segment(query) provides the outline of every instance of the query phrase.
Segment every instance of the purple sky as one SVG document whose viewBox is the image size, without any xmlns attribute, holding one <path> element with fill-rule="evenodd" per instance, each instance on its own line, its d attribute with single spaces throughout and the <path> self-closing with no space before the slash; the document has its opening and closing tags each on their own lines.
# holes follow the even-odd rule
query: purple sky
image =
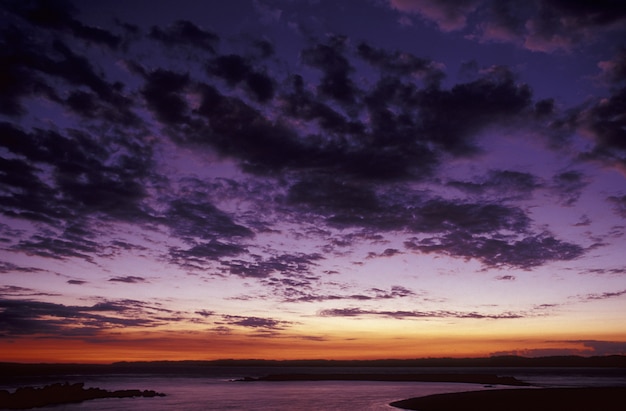
<svg viewBox="0 0 626 411">
<path fill-rule="evenodd" d="M 371 0 L 355 1 L 234 0 L 230 1 L 8 1 L 1 1 L 0 99 L 0 331 L 1 360 L 82 360 L 79 348 L 38 357 L 36 340 L 53 347 L 61 340 L 112 347 L 125 335 L 153 342 L 165 335 L 177 339 L 243 342 L 211 353 L 194 350 L 190 358 L 251 357 L 350 357 L 375 337 L 377 345 L 362 356 L 399 356 L 574 353 L 583 355 L 626 353 L 626 70 L 626 7 L 622 1 Z M 296 349 L 292 355 L 271 346 L 285 340 Z M 442 340 L 441 352 L 414 342 Z M 17 351 L 18 342 L 32 342 L 32 352 Z M 175 358 L 167 348 L 160 349 L 163 358 Z"/>
</svg>

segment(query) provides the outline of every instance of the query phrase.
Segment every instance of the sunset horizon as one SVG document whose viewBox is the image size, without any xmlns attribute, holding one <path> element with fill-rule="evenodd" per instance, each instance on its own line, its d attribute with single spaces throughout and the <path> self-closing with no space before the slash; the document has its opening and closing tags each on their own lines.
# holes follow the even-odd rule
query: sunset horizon
<svg viewBox="0 0 626 411">
<path fill-rule="evenodd" d="M 626 354 L 626 7 L 618 2 L 373 0 L 336 2 L 272 0 L 194 1 L 5 1 L 0 7 L 0 362 L 108 364 L 121 361 L 286 360 L 354 360 L 571 356 L 594 357 Z"/>
</svg>

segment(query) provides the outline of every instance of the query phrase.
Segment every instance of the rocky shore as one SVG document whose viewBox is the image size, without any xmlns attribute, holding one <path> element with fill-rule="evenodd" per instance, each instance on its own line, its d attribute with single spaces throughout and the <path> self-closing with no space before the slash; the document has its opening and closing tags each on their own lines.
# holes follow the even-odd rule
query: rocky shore
<svg viewBox="0 0 626 411">
<path fill-rule="evenodd" d="M 5 390 L 0 390 L 0 409 L 24 409 L 69 403 L 75 403 L 93 399 L 108 398 L 153 397 L 160 397 L 166 395 L 152 390 L 125 390 L 109 391 L 98 388 L 84 388 L 84 383 L 66 384 L 57 383 L 40 388 L 32 387 L 22 387 L 11 393 Z"/>
</svg>

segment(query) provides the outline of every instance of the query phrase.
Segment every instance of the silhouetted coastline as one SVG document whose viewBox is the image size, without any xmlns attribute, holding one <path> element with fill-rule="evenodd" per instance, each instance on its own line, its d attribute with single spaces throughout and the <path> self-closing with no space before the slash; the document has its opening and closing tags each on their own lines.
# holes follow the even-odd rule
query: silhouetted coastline
<svg viewBox="0 0 626 411">
<path fill-rule="evenodd" d="M 84 383 L 66 384 L 57 383 L 45 386 L 41 388 L 31 387 L 22 387 L 11 393 L 5 390 L 0 390 L 0 409 L 26 409 L 54 405 L 83 402 L 89 400 L 107 398 L 157 397 L 161 397 L 166 395 L 152 390 L 139 390 L 131 389 L 125 390 L 109 391 L 98 388 L 84 388 Z"/>
<path fill-rule="evenodd" d="M 557 410 L 580 411 L 598 410 L 607 411 L 623 411 L 626 394 L 626 387 L 595 387 L 593 388 L 553 388 L 531 389 L 506 389 L 464 392 L 432 395 L 393 402 L 392 406 L 403 409 L 425 411 L 456 411 L 466 410 L 499 411 L 505 410 L 510 411 L 552 411 Z"/>
<path fill-rule="evenodd" d="M 135 374 L 139 373 L 162 374 L 203 374 L 207 367 L 316 367 L 323 368 L 346 367 L 385 367 L 389 368 L 402 367 L 474 367 L 478 368 L 499 367 L 555 367 L 572 368 L 576 367 L 601 368 L 626 368 L 626 356 L 614 355 L 593 357 L 565 356 L 535 357 L 502 356 L 483 358 L 440 358 L 406 359 L 356 360 L 259 360 L 255 359 L 241 360 L 228 359 L 204 361 L 158 361 L 118 362 L 110 364 L 26 363 L 14 363 L 6 362 L 0 363 L 0 380 L 18 376 L 38 376 L 100 374 Z"/>
<path fill-rule="evenodd" d="M 347 374 L 326 373 L 322 374 L 279 374 L 271 375 L 255 378 L 247 377 L 238 381 L 242 382 L 273 381 L 371 381 L 398 382 L 446 382 L 483 384 L 494 385 L 527 386 L 531 385 L 512 377 L 504 376 L 499 376 L 491 374 L 466 374 L 458 373 L 436 374 L 413 374 L 409 373 L 389 374 L 377 374 L 369 373 L 357 374 L 351 373 Z"/>
</svg>

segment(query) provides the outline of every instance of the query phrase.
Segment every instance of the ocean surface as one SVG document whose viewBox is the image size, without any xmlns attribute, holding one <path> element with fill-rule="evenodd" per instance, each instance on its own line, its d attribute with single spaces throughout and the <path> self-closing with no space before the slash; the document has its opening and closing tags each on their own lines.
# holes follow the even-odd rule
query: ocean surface
<svg viewBox="0 0 626 411">
<path fill-rule="evenodd" d="M 398 410 L 388 405 L 391 402 L 412 397 L 441 393 L 506 388 L 515 388 L 507 386 L 484 386 L 480 384 L 450 383 L 342 381 L 247 382 L 234 381 L 244 377 L 257 377 L 270 374 L 291 373 L 436 373 L 446 372 L 496 374 L 502 376 L 512 376 L 529 383 L 545 387 L 626 386 L 626 369 L 588 368 L 435 368 L 413 367 L 401 368 L 366 367 L 350 368 L 208 367 L 201 375 L 181 372 L 176 374 L 135 374 L 67 375 L 41 378 L 35 377 L 24 378 L 0 385 L 0 389 L 13 390 L 20 386 L 39 386 L 59 382 L 85 382 L 85 388 L 94 387 L 110 390 L 132 389 L 153 390 L 167 394 L 165 397 L 92 400 L 76 404 L 59 405 L 42 409 L 67 410 L 92 410 L 96 411 L 113 410 L 151 411 L 172 410 L 256 410 L 260 411 L 283 410 L 317 411 L 322 410 Z"/>
</svg>

